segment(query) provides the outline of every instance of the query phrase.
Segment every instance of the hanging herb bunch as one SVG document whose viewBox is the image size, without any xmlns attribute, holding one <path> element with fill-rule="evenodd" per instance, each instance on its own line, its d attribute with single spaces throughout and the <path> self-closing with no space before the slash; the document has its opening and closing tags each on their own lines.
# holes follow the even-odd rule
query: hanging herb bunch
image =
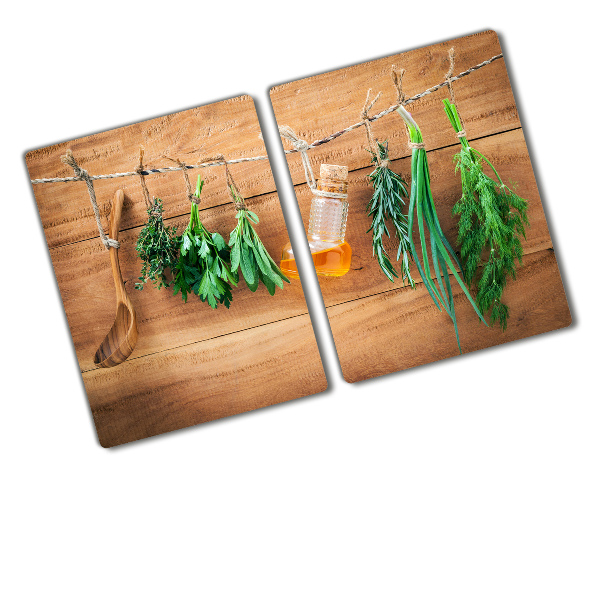
<svg viewBox="0 0 600 600">
<path fill-rule="evenodd" d="M 169 271 L 173 268 L 176 262 L 179 248 L 178 239 L 175 226 L 171 227 L 165 226 L 163 219 L 163 204 L 159 198 L 154 198 L 151 206 L 147 209 L 148 217 L 148 222 L 141 231 L 136 244 L 136 250 L 142 262 L 140 281 L 135 284 L 135 288 L 141 290 L 146 282 L 151 281 L 156 288 L 169 287 L 170 283 Z"/>
<path fill-rule="evenodd" d="M 482 154 L 470 146 L 463 129 L 456 105 L 444 98 L 445 112 L 460 140 L 462 150 L 455 155 L 456 169 L 461 174 L 462 196 L 453 209 L 453 214 L 460 215 L 458 238 L 466 283 L 475 287 L 477 303 L 482 313 L 490 312 L 490 324 L 498 322 L 505 331 L 509 314 L 509 308 L 501 299 L 508 277 L 516 278 L 515 260 L 522 262 L 523 250 L 519 236 L 525 237 L 525 226 L 529 225 L 527 214 L 528 203 L 503 183 L 492 163 Z M 489 166 L 496 179 L 488 176 L 483 170 L 485 165 Z M 483 268 L 477 277 L 477 269 L 483 259 Z M 484 259 L 486 250 L 489 255 Z"/>
<path fill-rule="evenodd" d="M 367 150 L 372 154 L 372 161 L 376 166 L 375 170 L 369 175 L 369 179 L 374 189 L 374 193 L 367 206 L 367 214 L 373 221 L 367 233 L 372 231 L 373 245 L 373 252 L 384 274 L 393 282 L 398 275 L 391 262 L 383 243 L 383 236 L 391 237 L 386 220 L 392 221 L 395 232 L 399 240 L 397 260 L 402 258 L 401 269 L 402 281 L 408 280 L 412 288 L 416 285 L 410 274 L 409 261 L 411 253 L 408 230 L 408 219 L 401 213 L 405 204 L 404 199 L 408 194 L 405 180 L 389 168 L 389 159 L 388 144 L 374 140 L 371 128 L 371 119 L 368 113 L 382 94 L 380 93 L 370 100 L 371 89 L 369 89 L 361 113 L 361 118 L 365 128 L 368 146 Z M 400 96 L 399 80 L 393 68 L 392 76 Z"/>
<path fill-rule="evenodd" d="M 408 216 L 408 228 L 412 254 L 424 284 L 438 309 L 444 309 L 452 319 L 459 350 L 462 354 L 459 337 L 449 272 L 453 274 L 481 320 L 485 321 L 477 305 L 470 294 L 458 271 L 461 269 L 459 260 L 442 231 L 436 211 L 430 186 L 429 169 L 421 132 L 417 124 L 402 105 L 396 110 L 406 123 L 412 148 L 410 202 Z M 415 225 L 418 229 L 421 249 L 421 260 L 418 256 L 412 232 Z M 430 259 L 427 249 L 426 230 L 428 234 L 431 257 L 435 273 L 435 279 L 431 276 Z"/>
<path fill-rule="evenodd" d="M 388 165 L 388 144 L 377 141 L 377 154 L 372 150 L 368 150 L 372 155 L 372 161 L 376 166 L 375 170 L 368 176 L 375 192 L 367 206 L 368 216 L 372 218 L 372 223 L 367 233 L 372 231 L 373 243 L 373 252 L 384 274 L 392 281 L 399 276 L 392 264 L 383 244 L 383 236 L 391 237 L 386 221 L 391 221 L 399 241 L 399 245 L 396 260 L 401 261 L 401 273 L 403 284 L 406 280 L 414 289 L 415 283 L 410 273 L 409 260 L 412 255 L 408 226 L 408 220 L 402 211 L 405 204 L 404 200 L 408 195 L 406 184 L 402 177 L 390 169 Z"/>
<path fill-rule="evenodd" d="M 231 251 L 231 271 L 237 277 L 238 267 L 249 289 L 254 292 L 262 281 L 271 296 L 275 294 L 276 286 L 283 289 L 283 282 L 291 283 L 269 254 L 253 226 L 259 223 L 258 216 L 253 212 L 248 210 L 243 199 L 236 186 L 225 161 L 227 184 L 232 200 L 237 210 L 236 217 L 238 223 L 230 235 L 229 244 Z"/>
<path fill-rule="evenodd" d="M 174 295 L 181 294 L 183 301 L 187 302 L 188 294 L 193 293 L 216 310 L 219 303 L 229 308 L 232 297 L 232 285 L 237 285 L 237 276 L 233 274 L 229 266 L 230 252 L 222 236 L 218 233 L 210 233 L 200 220 L 198 203 L 204 182 L 199 175 L 195 192 L 192 196 L 190 220 L 183 234 L 180 238 L 179 259 L 175 266 L 174 279 Z"/>
<path fill-rule="evenodd" d="M 163 219 L 163 205 L 160 198 L 151 199 L 145 181 L 143 166 L 144 147 L 141 145 L 139 164 L 136 171 L 139 175 L 148 216 L 148 221 L 141 231 L 136 244 L 136 251 L 142 262 L 141 275 L 135 285 L 136 289 L 142 290 L 145 283 L 151 281 L 156 288 L 169 287 L 171 280 L 171 270 L 176 264 L 179 247 L 179 242 L 176 234 L 177 228 L 165 226 Z"/>
</svg>

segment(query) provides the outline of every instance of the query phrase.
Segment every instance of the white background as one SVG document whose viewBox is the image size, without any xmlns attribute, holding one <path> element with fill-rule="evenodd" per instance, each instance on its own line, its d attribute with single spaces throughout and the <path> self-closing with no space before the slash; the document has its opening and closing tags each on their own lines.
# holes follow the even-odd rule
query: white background
<svg viewBox="0 0 600 600">
<path fill-rule="evenodd" d="M 315 599 L 599 599 L 600 413 L 597 387 L 598 285 L 596 249 L 598 245 L 598 58 L 595 23 L 582 2 L 419 2 L 361 3 L 289 2 L 21 3 L 5 12 L 2 40 L 3 300 L 2 346 L 3 392 L 0 434 L 2 461 L 0 595 L 8 599 Z M 288 219 L 297 213 L 268 98 L 271 85 L 494 28 L 500 37 L 574 320 L 567 329 L 355 385 L 343 382 L 321 303 L 311 302 L 330 387 L 321 395 L 108 450 L 99 447 L 24 162 L 25 151 L 246 93 L 255 98 Z M 312 276 L 305 290 L 316 291 Z"/>
</svg>

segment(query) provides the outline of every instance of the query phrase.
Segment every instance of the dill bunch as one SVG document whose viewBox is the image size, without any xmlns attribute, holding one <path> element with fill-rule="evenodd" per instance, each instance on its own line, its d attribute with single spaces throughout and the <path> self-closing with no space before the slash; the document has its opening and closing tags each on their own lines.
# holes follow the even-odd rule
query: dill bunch
<svg viewBox="0 0 600 600">
<path fill-rule="evenodd" d="M 404 198 L 408 197 L 406 183 L 401 176 L 393 171 L 387 166 L 388 160 L 388 142 L 383 143 L 377 142 L 379 157 L 371 150 L 367 150 L 372 154 L 372 162 L 377 165 L 376 169 L 368 176 L 374 190 L 373 196 L 367 206 L 368 216 L 372 218 L 372 223 L 367 233 L 372 231 L 373 241 L 373 254 L 377 259 L 382 271 L 392 283 L 398 276 L 383 245 L 383 236 L 391 237 L 386 220 L 391 221 L 399 241 L 399 245 L 396 260 L 401 261 L 401 273 L 403 284 L 406 280 L 414 289 L 415 283 L 410 273 L 409 264 L 409 259 L 412 255 L 408 230 L 408 218 L 401 212 L 405 204 Z"/>
<path fill-rule="evenodd" d="M 150 281 L 159 289 L 163 287 L 169 287 L 170 283 L 166 273 L 176 264 L 179 248 L 179 244 L 175 226 L 171 227 L 165 226 L 163 219 L 163 205 L 161 199 L 155 197 L 151 206 L 147 209 L 148 217 L 148 222 L 141 231 L 136 244 L 136 250 L 142 262 L 140 281 L 135 284 L 135 288 L 141 290 L 146 282 Z"/>
<path fill-rule="evenodd" d="M 476 300 L 482 313 L 490 312 L 490 324 L 498 323 L 505 331 L 510 309 L 501 300 L 508 276 L 516 279 L 515 261 L 522 263 L 523 250 L 520 236 L 526 237 L 525 226 L 529 225 L 527 214 L 528 203 L 503 183 L 495 168 L 487 158 L 470 146 L 466 137 L 461 136 L 461 151 L 455 155 L 456 169 L 461 174 L 462 196 L 453 209 L 453 215 L 460 215 L 458 238 L 466 283 L 476 288 Z M 444 98 L 444 109 L 456 133 L 463 129 L 455 104 Z M 496 179 L 489 177 L 483 170 L 485 163 L 490 167 Z M 483 268 L 478 278 L 477 268 L 483 260 Z"/>
<path fill-rule="evenodd" d="M 411 165 L 411 188 L 408 218 L 408 229 L 412 254 L 424 284 L 438 309 L 447 311 L 453 323 L 459 351 L 462 354 L 449 273 L 452 272 L 480 319 L 485 322 L 479 309 L 470 294 L 458 271 L 461 270 L 460 262 L 441 229 L 432 196 L 426 150 L 422 147 L 413 147 Z M 411 143 L 420 145 L 424 142 L 417 123 L 401 104 L 397 111 L 406 123 Z M 421 245 L 422 260 L 418 256 L 413 237 L 413 229 L 416 223 Z M 431 273 L 426 231 L 429 235 L 429 245 L 435 273 L 435 281 Z"/>
</svg>

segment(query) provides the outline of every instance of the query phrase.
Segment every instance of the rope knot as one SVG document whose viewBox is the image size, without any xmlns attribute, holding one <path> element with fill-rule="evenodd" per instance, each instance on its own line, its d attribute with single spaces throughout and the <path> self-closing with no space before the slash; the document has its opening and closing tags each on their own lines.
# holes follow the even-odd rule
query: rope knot
<svg viewBox="0 0 600 600">
<path fill-rule="evenodd" d="M 119 248 L 120 246 L 118 241 L 108 237 L 103 230 L 99 209 L 96 198 L 92 180 L 87 171 L 78 165 L 70 149 L 68 149 L 65 154 L 66 155 L 61 156 L 61 161 L 72 168 L 76 177 L 86 183 L 90 197 L 94 214 L 101 239 L 106 249 L 110 247 Z"/>
<path fill-rule="evenodd" d="M 299 138 L 293 130 L 288 126 L 284 125 L 279 127 L 280 138 L 281 137 L 289 141 L 300 154 L 305 174 L 305 177 L 308 185 L 311 190 L 316 189 L 316 182 L 308 156 L 308 150 L 311 146 L 304 140 Z"/>
<path fill-rule="evenodd" d="M 302 139 L 299 139 L 294 142 L 294 148 L 300 152 L 303 152 L 308 150 L 309 146 L 308 142 Z"/>
</svg>

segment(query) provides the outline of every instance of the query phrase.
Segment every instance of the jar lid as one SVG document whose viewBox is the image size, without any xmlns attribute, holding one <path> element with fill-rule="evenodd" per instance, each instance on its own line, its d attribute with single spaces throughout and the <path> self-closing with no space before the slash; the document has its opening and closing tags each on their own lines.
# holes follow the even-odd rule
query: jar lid
<svg viewBox="0 0 600 600">
<path fill-rule="evenodd" d="M 347 180 L 348 176 L 348 167 L 344 166 L 325 164 L 320 164 L 320 178 L 324 179 Z"/>
</svg>

